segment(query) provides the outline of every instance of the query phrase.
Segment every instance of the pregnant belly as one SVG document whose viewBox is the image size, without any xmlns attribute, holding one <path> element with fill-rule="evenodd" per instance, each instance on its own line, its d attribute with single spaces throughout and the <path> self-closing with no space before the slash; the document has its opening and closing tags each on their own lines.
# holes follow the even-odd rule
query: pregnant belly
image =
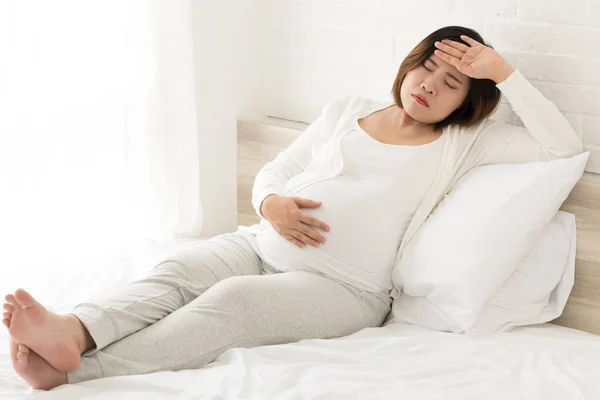
<svg viewBox="0 0 600 400">
<path fill-rule="evenodd" d="M 323 270 L 328 268 L 326 264 L 334 264 L 339 267 L 344 266 L 349 274 L 358 273 L 378 275 L 390 274 L 404 227 L 393 199 L 384 197 L 382 190 L 345 181 L 331 179 L 310 185 L 291 195 L 323 202 L 319 208 L 301 208 L 303 212 L 313 216 L 329 225 L 331 229 L 328 233 L 316 227 L 312 228 L 325 237 L 327 241 L 316 248 L 310 246 L 299 248 L 281 236 L 267 223 L 257 238 L 261 251 L 268 260 L 282 270 L 307 269 Z"/>
</svg>

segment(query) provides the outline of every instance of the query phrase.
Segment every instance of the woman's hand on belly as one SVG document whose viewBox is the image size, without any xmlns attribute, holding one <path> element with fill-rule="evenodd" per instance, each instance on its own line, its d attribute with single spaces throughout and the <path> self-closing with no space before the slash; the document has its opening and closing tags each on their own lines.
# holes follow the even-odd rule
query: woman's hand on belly
<svg viewBox="0 0 600 400">
<path fill-rule="evenodd" d="M 325 243 L 325 237 L 314 230 L 313 226 L 328 232 L 331 228 L 322 221 L 300 210 L 300 208 L 316 208 L 321 206 L 321 202 L 299 197 L 280 196 L 273 194 L 266 197 L 261 207 L 263 215 L 277 233 L 295 245 L 302 248 L 307 244 L 318 247 L 320 242 Z"/>
</svg>

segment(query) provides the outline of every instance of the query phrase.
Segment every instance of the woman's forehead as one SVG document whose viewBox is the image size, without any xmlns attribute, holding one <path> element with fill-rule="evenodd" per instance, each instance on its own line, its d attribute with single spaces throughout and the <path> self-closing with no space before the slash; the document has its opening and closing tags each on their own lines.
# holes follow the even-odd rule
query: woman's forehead
<svg viewBox="0 0 600 400">
<path fill-rule="evenodd" d="M 468 81 L 468 76 L 459 71 L 455 66 L 451 65 L 434 54 L 430 54 L 432 55 L 428 58 L 436 64 L 438 68 L 441 68 L 447 72 L 458 78 L 463 83 Z"/>
</svg>

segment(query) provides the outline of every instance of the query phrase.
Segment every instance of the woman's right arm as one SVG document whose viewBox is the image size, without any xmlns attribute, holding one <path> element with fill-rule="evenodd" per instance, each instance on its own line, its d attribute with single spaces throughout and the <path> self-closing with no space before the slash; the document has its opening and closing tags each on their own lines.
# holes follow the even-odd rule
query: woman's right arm
<svg viewBox="0 0 600 400">
<path fill-rule="evenodd" d="M 301 133 L 299 137 L 288 147 L 277 155 L 275 159 L 269 162 L 263 166 L 256 176 L 252 191 L 252 204 L 256 211 L 257 215 L 264 218 L 261 212 L 261 206 L 266 197 L 272 194 L 282 196 L 284 191 L 285 186 L 288 180 L 304 171 L 312 160 L 311 148 L 316 139 L 319 135 L 326 134 L 326 118 L 332 118 L 326 114 L 330 112 L 338 112 L 339 106 L 335 110 L 331 107 L 340 105 L 349 98 L 345 97 L 336 100 L 326 105 L 317 119 Z"/>
</svg>

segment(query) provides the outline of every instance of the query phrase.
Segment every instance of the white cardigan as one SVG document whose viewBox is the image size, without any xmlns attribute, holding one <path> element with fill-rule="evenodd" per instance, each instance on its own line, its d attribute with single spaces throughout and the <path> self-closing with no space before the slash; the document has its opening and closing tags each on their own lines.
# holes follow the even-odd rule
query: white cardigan
<svg viewBox="0 0 600 400">
<path fill-rule="evenodd" d="M 472 168 L 486 164 L 521 163 L 571 157 L 583 152 L 583 146 L 576 132 L 555 105 L 541 94 L 522 74 L 516 69 L 511 75 L 497 86 L 506 97 L 526 127 L 521 127 L 487 119 L 470 128 L 453 125 L 444 128 L 443 133 L 446 137 L 442 159 L 437 175 L 411 220 L 399 246 L 395 264 L 397 266 L 404 248 L 428 216 L 461 177 Z M 252 194 L 252 203 L 259 217 L 261 202 L 270 194 L 289 195 L 310 184 L 335 176 L 342 170 L 343 162 L 341 140 L 352 123 L 376 111 L 392 105 L 394 101 L 382 102 L 363 97 L 348 96 L 337 99 L 324 107 L 319 117 L 286 149 L 278 154 L 274 160 L 264 165 L 255 178 Z M 396 299 L 402 291 L 395 278 L 399 274 L 394 266 L 392 273 L 393 288 L 390 295 Z M 248 228 L 256 232 L 260 231 L 260 226 L 268 222 L 262 217 L 261 223 Z"/>
</svg>

